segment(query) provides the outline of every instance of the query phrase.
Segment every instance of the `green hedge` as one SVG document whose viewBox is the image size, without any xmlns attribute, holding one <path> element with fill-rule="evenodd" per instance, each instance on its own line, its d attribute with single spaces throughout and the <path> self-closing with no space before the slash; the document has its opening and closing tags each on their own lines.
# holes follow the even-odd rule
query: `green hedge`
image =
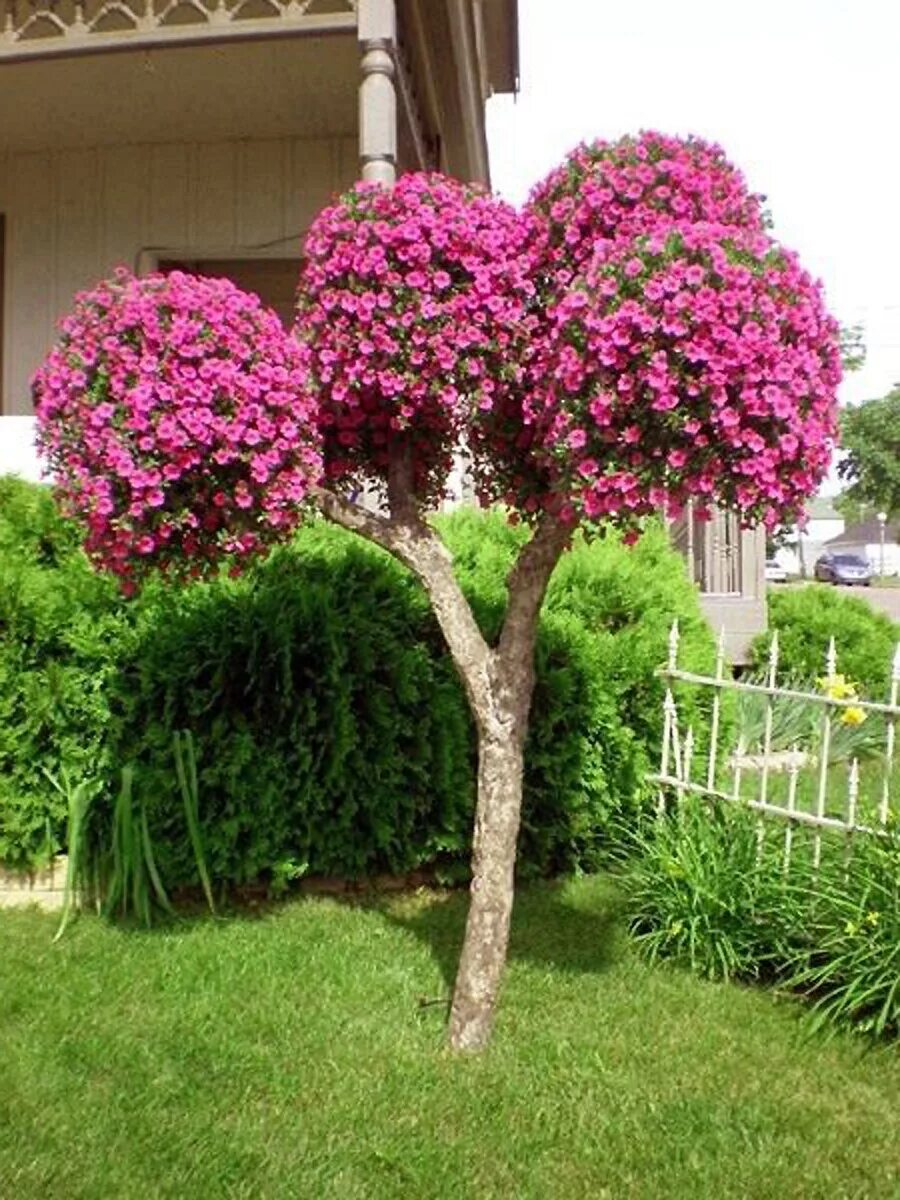
<svg viewBox="0 0 900 1200">
<path fill-rule="evenodd" d="M 449 876 L 464 874 L 470 835 L 474 782 L 474 741 L 464 698 L 424 594 L 409 574 L 379 549 L 318 521 L 243 577 L 174 589 L 153 583 L 131 602 L 119 598 L 109 581 L 92 573 L 44 489 L 4 479 L 0 494 L 0 859 L 30 863 L 60 846 L 64 837 L 63 789 L 85 781 L 93 797 L 92 837 L 106 838 L 123 766 L 132 765 L 135 792 L 145 810 L 160 871 L 168 887 L 195 879 L 173 759 L 174 732 L 190 729 L 199 755 L 199 812 L 210 873 L 221 883 L 287 878 L 303 871 L 356 877 L 437 863 Z M 681 622 L 685 663 L 709 668 L 714 649 L 691 586 L 663 531 L 653 530 L 632 550 L 613 537 L 577 547 L 559 565 L 550 588 L 540 631 L 534 716 L 528 745 L 520 867 L 526 874 L 592 869 L 608 851 L 613 819 L 628 819 L 648 801 L 643 776 L 658 751 L 663 690 L 654 670 L 665 657 L 666 635 L 673 615 Z M 503 616 L 505 577 L 522 534 L 498 515 L 462 511 L 439 521 L 457 562 L 459 577 L 487 634 L 495 633 Z M 685 716 L 701 728 L 706 714 L 687 696 Z"/>
<path fill-rule="evenodd" d="M 893 653 L 900 637 L 900 626 L 872 608 L 866 600 L 823 585 L 769 590 L 769 629 L 778 629 L 780 671 L 797 679 L 813 680 L 824 675 L 827 649 L 831 636 L 835 639 L 838 670 L 859 685 L 861 692 L 868 700 L 887 699 Z M 771 632 L 756 639 L 752 651 L 753 666 L 763 670 L 767 662 L 771 636 Z"/>
</svg>

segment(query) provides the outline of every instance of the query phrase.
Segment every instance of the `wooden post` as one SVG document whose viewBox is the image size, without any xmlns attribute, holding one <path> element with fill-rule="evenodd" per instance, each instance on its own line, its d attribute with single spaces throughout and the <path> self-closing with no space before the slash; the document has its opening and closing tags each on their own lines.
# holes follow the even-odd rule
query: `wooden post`
<svg viewBox="0 0 900 1200">
<path fill-rule="evenodd" d="M 397 137 L 397 112 L 395 78 L 396 13 L 394 0 L 359 0 L 359 39 L 362 49 L 361 69 L 362 75 L 359 92 L 359 135 L 361 174 L 363 180 L 391 187 L 396 179 Z"/>
</svg>

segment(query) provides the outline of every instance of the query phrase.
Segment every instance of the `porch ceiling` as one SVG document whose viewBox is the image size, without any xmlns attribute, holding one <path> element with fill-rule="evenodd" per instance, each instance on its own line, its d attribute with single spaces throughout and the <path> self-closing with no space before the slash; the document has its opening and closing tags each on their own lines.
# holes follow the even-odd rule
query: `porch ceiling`
<svg viewBox="0 0 900 1200">
<path fill-rule="evenodd" d="M 287 136 L 325 137 L 352 134 L 357 127 L 358 46 L 354 36 L 338 34 L 325 37 L 281 38 L 276 40 L 92 54 L 75 57 L 0 63 L 0 152 L 136 142 Z"/>
</svg>

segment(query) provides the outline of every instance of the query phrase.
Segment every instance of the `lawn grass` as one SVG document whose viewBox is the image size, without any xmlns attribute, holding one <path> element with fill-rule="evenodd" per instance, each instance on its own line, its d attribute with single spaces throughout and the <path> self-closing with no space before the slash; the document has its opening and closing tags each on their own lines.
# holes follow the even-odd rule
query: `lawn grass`
<svg viewBox="0 0 900 1200">
<path fill-rule="evenodd" d="M 640 962 L 621 932 L 614 881 L 595 878 L 522 890 L 517 906 L 511 959 L 495 1041 L 482 1058 L 455 1058 L 442 1049 L 444 1003 L 464 920 L 464 895 L 399 897 L 366 905 L 309 897 L 254 916 L 188 921 L 153 932 L 123 931 L 86 917 L 53 946 L 54 918 L 31 911 L 0 914 L 0 1197 L 21 1200 L 280 1198 L 410 1200 L 566 1198 L 880 1198 L 900 1196 L 900 1054 L 889 1048 L 867 1051 L 851 1038 L 810 1039 L 796 1003 L 759 991 L 710 983 Z"/>
</svg>

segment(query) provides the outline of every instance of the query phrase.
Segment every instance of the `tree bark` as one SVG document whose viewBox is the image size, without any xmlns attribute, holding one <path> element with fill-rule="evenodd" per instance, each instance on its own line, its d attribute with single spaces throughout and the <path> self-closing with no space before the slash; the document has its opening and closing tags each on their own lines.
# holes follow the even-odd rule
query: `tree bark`
<svg viewBox="0 0 900 1200">
<path fill-rule="evenodd" d="M 488 728 L 479 732 L 477 802 L 473 839 L 471 896 L 463 946 L 454 989 L 448 1035 L 451 1048 L 462 1051 L 478 1051 L 486 1045 L 490 1037 L 507 951 L 514 896 L 514 872 L 521 811 L 525 740 L 509 719 L 496 710 L 489 719 Z"/>
<path fill-rule="evenodd" d="M 539 615 L 549 578 L 569 536 L 566 528 L 551 520 L 540 526 L 521 553 L 509 577 L 507 611 L 497 650 L 492 652 L 488 704 L 481 710 L 473 707 L 479 738 L 478 784 L 473 842 L 471 896 L 465 935 L 454 991 L 448 1035 L 452 1049 L 469 1052 L 483 1050 L 490 1037 L 507 953 L 514 896 L 514 872 L 521 815 L 525 745 L 535 680 L 535 650 Z"/>
</svg>

